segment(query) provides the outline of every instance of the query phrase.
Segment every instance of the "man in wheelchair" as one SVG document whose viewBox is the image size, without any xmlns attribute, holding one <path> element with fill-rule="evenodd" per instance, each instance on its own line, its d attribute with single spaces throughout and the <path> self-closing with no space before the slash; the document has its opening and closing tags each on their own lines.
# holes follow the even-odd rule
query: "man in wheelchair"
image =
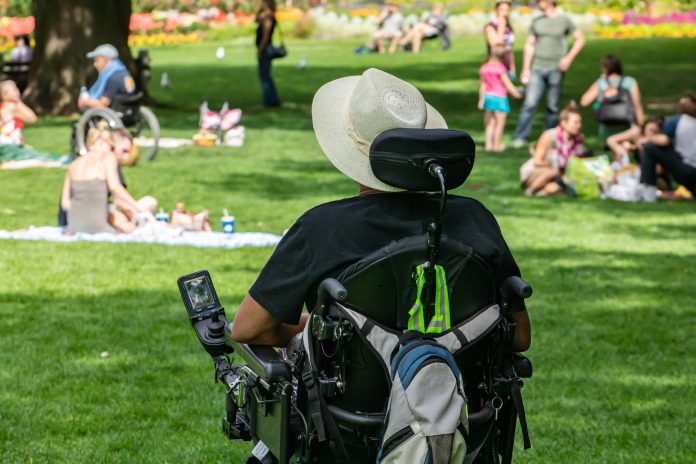
<svg viewBox="0 0 696 464">
<path fill-rule="evenodd" d="M 93 60 L 93 65 L 97 70 L 99 74 L 96 82 L 91 86 L 87 95 L 80 95 L 78 102 L 78 108 L 85 109 L 103 107 L 111 107 L 114 101 L 117 96 L 133 95 L 136 89 L 135 82 L 124 63 L 119 60 L 119 55 L 117 50 L 113 45 L 107 44 L 103 44 L 91 51 L 86 57 Z"/>
<path fill-rule="evenodd" d="M 201 281 L 199 274 L 181 277 L 179 287 L 200 340 L 215 360 L 217 377 L 228 389 L 227 415 L 222 426 L 229 438 L 253 439 L 257 443 L 253 455 L 262 462 L 400 462 L 455 463 L 511 461 L 516 420 L 520 416 L 526 449 L 529 445 L 520 392 L 521 377 L 531 377 L 531 363 L 515 353 L 529 348 L 532 334 L 524 300 L 531 294 L 492 214 L 477 200 L 446 194 L 466 180 L 473 166 L 475 146 L 469 134 L 448 129 L 445 120 L 412 85 L 380 70 L 369 69 L 361 76 L 346 77 L 326 84 L 316 93 L 312 107 L 313 126 L 320 145 L 332 164 L 360 186 L 358 196 L 317 206 L 300 217 L 282 240 L 239 307 L 233 323 L 224 327 L 224 310 L 211 303 L 209 315 L 194 308 L 186 283 Z M 233 350 L 247 365 L 233 367 L 226 355 Z M 280 357 L 270 346 L 288 346 L 284 360 Z"/>
<path fill-rule="evenodd" d="M 71 137 L 71 152 L 74 156 L 85 154 L 87 150 L 85 145 L 86 135 L 90 128 L 97 127 L 100 121 L 106 121 L 111 129 L 127 128 L 133 137 L 141 137 L 147 140 L 146 148 L 137 158 L 146 161 L 153 160 L 157 152 L 160 133 L 159 122 L 153 112 L 145 106 L 143 88 L 137 89 L 136 83 L 124 63 L 120 61 L 117 49 L 109 44 L 102 44 L 86 56 L 93 60 L 93 65 L 99 72 L 97 80 L 88 90 L 82 89 L 77 103 L 81 113 L 80 119 L 72 126 Z M 144 85 L 144 77 L 139 84 Z M 139 57 L 142 63 L 143 58 Z"/>
</svg>

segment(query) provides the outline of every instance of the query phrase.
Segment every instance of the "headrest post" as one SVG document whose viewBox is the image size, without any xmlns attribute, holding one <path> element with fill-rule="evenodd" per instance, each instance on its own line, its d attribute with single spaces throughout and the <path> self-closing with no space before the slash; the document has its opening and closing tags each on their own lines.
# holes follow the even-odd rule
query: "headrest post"
<svg viewBox="0 0 696 464">
<path fill-rule="evenodd" d="M 445 169 L 433 159 L 424 161 L 423 167 L 430 175 L 439 180 L 441 197 L 438 211 L 433 221 L 428 227 L 427 252 L 427 266 L 425 270 L 425 292 L 423 304 L 425 309 L 424 314 L 426 324 L 429 324 L 430 320 L 435 313 L 436 278 L 435 267 L 438 256 L 442 229 L 443 216 L 447 201 L 447 190 L 445 180 Z"/>
</svg>

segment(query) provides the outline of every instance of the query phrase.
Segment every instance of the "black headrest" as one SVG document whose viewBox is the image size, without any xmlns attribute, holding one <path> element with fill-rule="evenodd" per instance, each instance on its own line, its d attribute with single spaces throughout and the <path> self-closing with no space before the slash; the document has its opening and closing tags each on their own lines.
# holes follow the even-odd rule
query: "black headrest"
<svg viewBox="0 0 696 464">
<path fill-rule="evenodd" d="M 376 177 L 384 183 L 402 189 L 418 191 L 440 191 L 439 181 L 430 175 L 425 167 L 432 160 L 444 167 L 446 188 L 450 190 L 463 184 L 473 168 L 475 156 L 475 144 L 470 135 L 463 131 L 447 129 L 394 129 L 383 132 L 375 138 L 371 145 L 369 157 L 372 170 Z"/>
</svg>

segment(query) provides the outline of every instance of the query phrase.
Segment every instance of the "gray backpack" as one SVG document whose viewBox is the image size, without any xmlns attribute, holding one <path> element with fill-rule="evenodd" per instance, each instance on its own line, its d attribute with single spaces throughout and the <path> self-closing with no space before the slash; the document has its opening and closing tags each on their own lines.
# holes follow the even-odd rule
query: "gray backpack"
<svg viewBox="0 0 696 464">
<path fill-rule="evenodd" d="M 390 370 L 392 383 L 384 432 L 377 463 L 396 463 L 413 462 L 438 464 L 463 463 L 467 452 L 466 438 L 468 434 L 467 405 L 462 378 L 453 356 L 446 348 L 432 339 L 425 338 L 417 332 L 407 332 L 400 342 L 398 351 L 392 361 Z"/>
<path fill-rule="evenodd" d="M 467 456 L 468 416 L 467 404 L 462 377 L 453 355 L 461 352 L 471 344 L 488 334 L 501 321 L 501 310 L 497 304 L 484 308 L 465 321 L 439 334 L 426 334 L 416 331 L 400 332 L 392 330 L 337 302 L 334 306 L 352 323 L 357 333 L 389 369 L 391 384 L 390 396 L 377 463 L 460 464 L 465 462 Z M 304 337 L 305 349 L 311 348 Z M 311 330 L 306 326 L 305 335 Z"/>
</svg>

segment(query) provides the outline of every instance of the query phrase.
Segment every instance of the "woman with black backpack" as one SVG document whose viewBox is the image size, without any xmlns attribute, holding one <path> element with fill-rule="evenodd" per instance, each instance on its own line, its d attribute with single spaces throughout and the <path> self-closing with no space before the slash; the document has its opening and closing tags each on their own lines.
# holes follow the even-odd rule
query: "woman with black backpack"
<svg viewBox="0 0 696 464">
<path fill-rule="evenodd" d="M 590 86 L 579 101 L 582 106 L 594 106 L 596 119 L 599 124 L 599 136 L 604 142 L 611 135 L 625 132 L 627 136 L 640 136 L 644 115 L 639 86 L 635 78 L 623 74 L 622 64 L 619 58 L 612 54 L 607 54 L 602 59 L 602 76 Z"/>
</svg>

